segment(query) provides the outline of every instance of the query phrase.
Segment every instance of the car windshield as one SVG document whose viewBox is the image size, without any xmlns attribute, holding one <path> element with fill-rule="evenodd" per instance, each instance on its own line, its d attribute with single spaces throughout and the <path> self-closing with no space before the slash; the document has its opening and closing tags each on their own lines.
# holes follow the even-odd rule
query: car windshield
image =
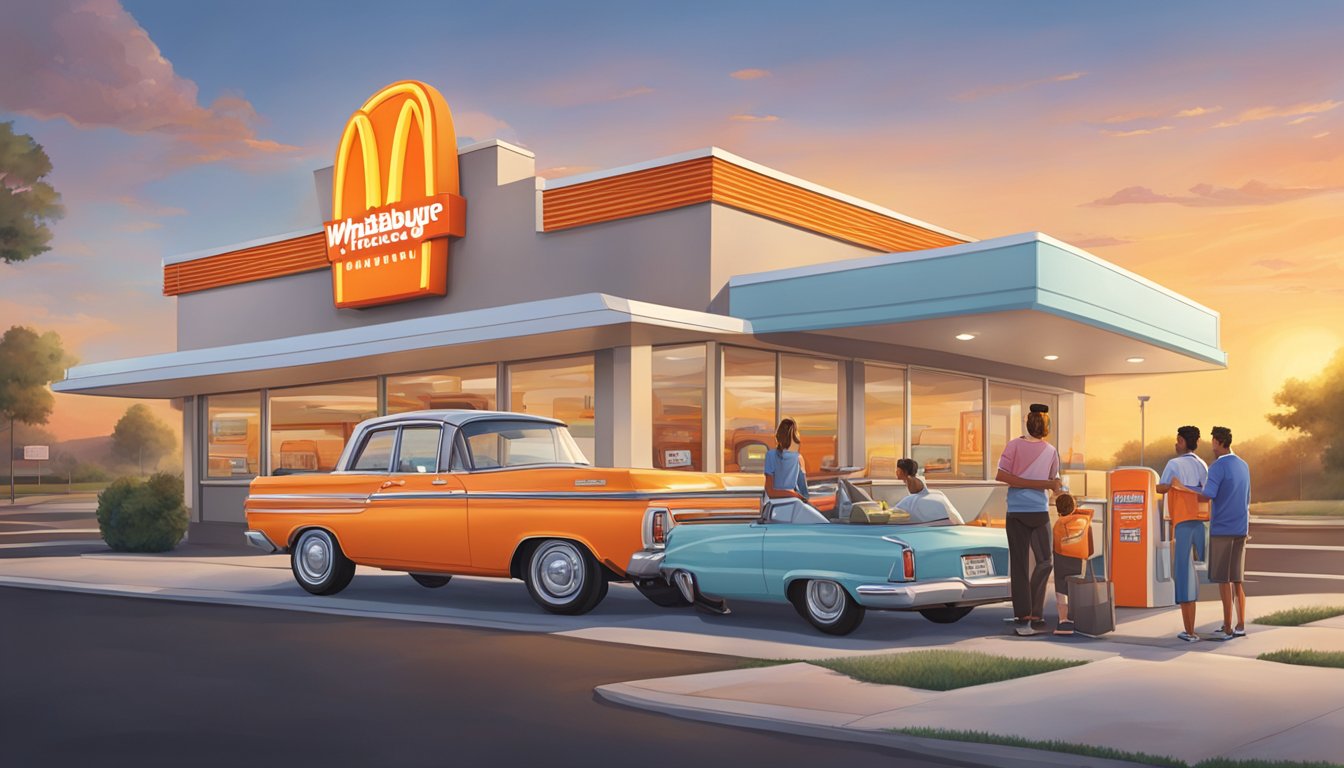
<svg viewBox="0 0 1344 768">
<path fill-rule="evenodd" d="M 485 469 L 547 464 L 588 465 L 587 461 L 565 426 L 528 421 L 488 420 L 471 422 L 461 428 L 475 469 Z"/>
</svg>

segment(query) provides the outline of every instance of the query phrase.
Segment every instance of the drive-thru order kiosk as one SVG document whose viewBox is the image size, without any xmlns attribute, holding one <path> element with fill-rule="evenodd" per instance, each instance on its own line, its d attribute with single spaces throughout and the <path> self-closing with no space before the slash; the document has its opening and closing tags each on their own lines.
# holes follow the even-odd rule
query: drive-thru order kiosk
<svg viewBox="0 0 1344 768">
<path fill-rule="evenodd" d="M 1119 607 L 1161 607 L 1174 605 L 1175 588 L 1171 567 L 1171 542 L 1166 525 L 1159 510 L 1156 486 L 1160 476 L 1148 467 L 1122 467 L 1108 472 L 1108 563 L 1114 588 L 1115 604 Z"/>
</svg>

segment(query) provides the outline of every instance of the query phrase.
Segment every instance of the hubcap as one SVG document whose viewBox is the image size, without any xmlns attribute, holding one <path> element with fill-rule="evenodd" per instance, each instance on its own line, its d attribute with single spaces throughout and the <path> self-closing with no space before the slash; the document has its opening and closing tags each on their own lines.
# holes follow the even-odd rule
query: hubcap
<svg viewBox="0 0 1344 768">
<path fill-rule="evenodd" d="M 837 582 L 822 580 L 808 581 L 806 592 L 806 601 L 809 612 L 814 618 L 823 623 L 833 623 L 839 619 L 844 610 L 847 598 L 842 587 Z"/>
<path fill-rule="evenodd" d="M 305 535 L 299 547 L 300 556 L 297 560 L 299 573 L 308 583 L 319 584 L 327 578 L 332 566 L 332 543 L 325 534 L 318 532 L 313 532 Z"/>
<path fill-rule="evenodd" d="M 532 572 L 533 582 L 544 599 L 553 603 L 562 603 L 582 589 L 584 580 L 583 565 L 581 555 L 575 546 L 567 542 L 552 541 L 542 545 L 532 559 Z"/>
</svg>

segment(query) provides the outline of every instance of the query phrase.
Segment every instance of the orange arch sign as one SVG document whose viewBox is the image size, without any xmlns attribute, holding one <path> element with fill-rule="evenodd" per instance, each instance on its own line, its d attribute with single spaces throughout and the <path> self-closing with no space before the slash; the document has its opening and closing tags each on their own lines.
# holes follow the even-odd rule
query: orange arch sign
<svg viewBox="0 0 1344 768">
<path fill-rule="evenodd" d="M 327 256 L 332 265 L 334 301 L 337 307 L 364 307 L 447 293 L 448 237 L 465 234 L 465 201 L 459 194 L 456 139 L 450 110 L 439 91 L 419 81 L 402 81 L 385 87 L 367 100 L 348 120 L 337 151 L 333 174 L 333 220 L 325 224 Z"/>
</svg>

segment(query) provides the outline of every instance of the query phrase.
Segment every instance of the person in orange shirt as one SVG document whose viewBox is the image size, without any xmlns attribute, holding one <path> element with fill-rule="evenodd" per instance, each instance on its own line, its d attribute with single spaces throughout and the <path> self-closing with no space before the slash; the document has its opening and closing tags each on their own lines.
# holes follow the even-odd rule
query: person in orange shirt
<svg viewBox="0 0 1344 768">
<path fill-rule="evenodd" d="M 1054 500 L 1058 516 L 1053 532 L 1054 548 L 1054 580 L 1059 621 L 1054 635 L 1069 636 L 1074 635 L 1074 623 L 1068 618 L 1068 577 L 1083 575 L 1085 561 L 1093 555 L 1093 545 L 1091 529 L 1091 514 L 1077 510 L 1075 497 L 1064 492 Z"/>
</svg>

